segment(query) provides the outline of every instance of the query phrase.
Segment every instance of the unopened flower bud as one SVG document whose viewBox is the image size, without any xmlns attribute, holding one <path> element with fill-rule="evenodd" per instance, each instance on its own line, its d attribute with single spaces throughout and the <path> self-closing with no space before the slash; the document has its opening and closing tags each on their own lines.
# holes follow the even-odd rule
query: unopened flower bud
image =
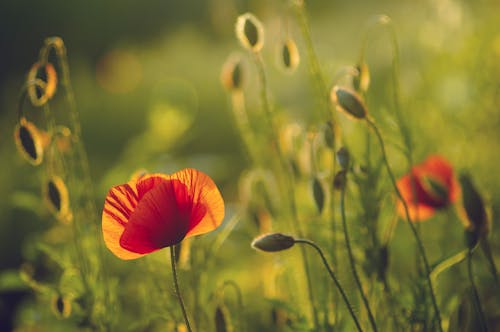
<svg viewBox="0 0 500 332">
<path fill-rule="evenodd" d="M 348 169 L 350 160 L 350 156 L 349 152 L 346 147 L 342 147 L 336 152 L 337 161 L 343 170 Z"/>
<path fill-rule="evenodd" d="M 353 77 L 353 86 L 356 91 L 361 92 L 366 92 L 368 89 L 370 82 L 370 75 L 369 70 L 367 64 L 363 62 L 357 65 L 356 68 L 358 72 L 358 75 L 354 76 Z"/>
<path fill-rule="evenodd" d="M 325 199 L 325 195 L 323 187 L 320 181 L 317 177 L 314 177 L 312 184 L 312 188 L 314 201 L 318 210 L 319 214 L 321 214 L 323 210 L 324 206 Z"/>
<path fill-rule="evenodd" d="M 224 305 L 220 305 L 216 307 L 214 318 L 215 324 L 215 331 L 218 332 L 228 332 L 233 330 L 232 327 L 230 320 L 230 315 L 228 310 L 226 306 Z"/>
<path fill-rule="evenodd" d="M 237 18 L 236 27 L 235 25 L 236 33 L 237 37 L 242 45 L 244 47 L 252 51 L 257 53 L 262 49 L 264 42 L 264 30 L 262 24 L 253 14 L 249 13 L 245 13 Z"/>
<path fill-rule="evenodd" d="M 267 234 L 260 236 L 253 240 L 251 245 L 253 248 L 268 252 L 274 252 L 284 250 L 289 248 L 293 246 L 296 240 L 291 236 L 286 235 L 279 233 L 270 233 L 272 234 Z"/>
<path fill-rule="evenodd" d="M 300 61 L 300 58 L 298 49 L 295 42 L 291 39 L 287 39 L 283 45 L 281 51 L 281 55 L 282 61 L 284 68 L 290 71 L 291 71 L 295 70 L 298 65 Z"/>
<path fill-rule="evenodd" d="M 466 231 L 473 231 L 480 235 L 484 235 L 488 233 L 490 227 L 486 210 L 483 200 L 479 192 L 478 192 L 469 175 L 463 174 L 459 177 L 460 185 L 461 183 L 463 208 L 465 211 L 465 215 Z"/>
<path fill-rule="evenodd" d="M 61 294 L 57 294 L 52 297 L 51 306 L 52 310 L 57 317 L 61 319 L 69 317 L 71 313 L 71 303 L 65 296 L 64 298 Z"/>
<path fill-rule="evenodd" d="M 244 79 L 243 70 L 242 64 L 240 59 L 232 56 L 226 62 L 223 66 L 221 74 L 221 80 L 222 84 L 226 90 L 230 92 L 237 91 L 242 89 Z"/>
<path fill-rule="evenodd" d="M 38 165 L 42 162 L 45 143 L 43 137 L 43 132 L 39 129 L 31 122 L 27 120 L 24 117 L 20 119 L 19 124 L 15 127 L 14 134 L 14 139 L 18 150 L 24 158 L 28 161 L 33 165 Z"/>
<path fill-rule="evenodd" d="M 356 92 L 343 88 L 336 86 L 335 85 L 331 91 L 331 99 L 337 106 L 337 110 L 344 112 L 352 116 L 357 119 L 362 119 L 366 118 L 367 112 L 366 107 Z"/>
<path fill-rule="evenodd" d="M 346 171 L 344 170 L 338 171 L 334 178 L 333 183 L 333 188 L 336 190 L 343 190 L 345 187 L 347 182 Z"/>
<path fill-rule="evenodd" d="M 42 190 L 44 199 L 48 208 L 58 220 L 64 223 L 71 222 L 72 216 L 69 206 L 69 199 L 68 190 L 63 180 L 59 176 L 53 175 L 45 184 Z"/>
<path fill-rule="evenodd" d="M 323 135 L 325 143 L 328 147 L 328 148 L 333 149 L 335 141 L 334 124 L 330 121 L 328 121 L 324 126 Z"/>
<path fill-rule="evenodd" d="M 43 105 L 54 96 L 57 86 L 57 75 L 56 71 L 54 67 L 51 63 L 46 63 L 43 67 L 40 67 L 40 63 L 36 62 L 31 68 L 28 74 L 27 80 L 30 82 L 34 82 L 36 80 L 41 80 L 42 86 L 35 84 L 30 84 L 28 88 L 28 94 L 33 105 L 36 106 L 41 106 Z"/>
</svg>

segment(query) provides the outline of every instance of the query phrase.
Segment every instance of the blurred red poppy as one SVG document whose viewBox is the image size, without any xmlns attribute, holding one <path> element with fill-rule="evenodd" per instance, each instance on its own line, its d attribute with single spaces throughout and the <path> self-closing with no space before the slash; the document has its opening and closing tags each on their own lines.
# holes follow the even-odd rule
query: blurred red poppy
<svg viewBox="0 0 500 332">
<path fill-rule="evenodd" d="M 434 214 L 436 210 L 445 208 L 456 201 L 460 193 L 460 187 L 454 175 L 453 169 L 450 163 L 442 157 L 433 154 L 420 164 L 413 166 L 411 172 L 398 180 L 397 185 L 400 192 L 408 206 L 410 217 L 413 221 L 422 221 L 429 218 Z M 398 211 L 401 216 L 405 217 L 404 207 L 401 201 L 398 201 Z"/>
<path fill-rule="evenodd" d="M 195 169 L 185 169 L 171 175 L 157 174 L 144 175 L 133 179 L 128 183 L 116 186 L 110 189 L 105 201 L 102 217 L 102 228 L 105 243 L 109 250 L 122 259 L 134 259 L 163 248 L 171 246 L 181 242 L 184 238 L 209 232 L 218 227 L 222 222 L 224 215 L 224 203 L 220 193 L 212 179 L 207 175 Z"/>
</svg>

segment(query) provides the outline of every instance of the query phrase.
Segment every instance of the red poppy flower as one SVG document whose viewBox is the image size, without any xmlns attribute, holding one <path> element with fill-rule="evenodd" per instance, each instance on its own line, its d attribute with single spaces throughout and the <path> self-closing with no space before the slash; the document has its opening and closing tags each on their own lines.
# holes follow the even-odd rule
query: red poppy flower
<svg viewBox="0 0 500 332">
<path fill-rule="evenodd" d="M 455 177 L 451 164 L 446 160 L 439 156 L 429 156 L 425 161 L 420 164 L 413 166 L 411 172 L 398 180 L 397 185 L 400 192 L 408 206 L 410 217 L 413 221 L 421 221 L 429 218 L 434 214 L 436 210 L 444 208 L 457 200 L 460 192 L 460 188 L 458 182 Z M 405 217 L 405 212 L 402 202 L 398 201 L 398 211 L 401 216 Z"/>
<path fill-rule="evenodd" d="M 209 176 L 195 169 L 185 169 L 171 175 L 155 174 L 146 175 L 133 179 L 128 183 L 116 186 L 110 189 L 105 201 L 102 218 L 102 227 L 105 244 L 115 255 L 122 259 L 134 259 L 163 248 L 177 244 L 185 238 L 209 232 L 218 227 L 222 222 L 224 215 L 224 203 L 220 193 L 215 184 Z"/>
</svg>

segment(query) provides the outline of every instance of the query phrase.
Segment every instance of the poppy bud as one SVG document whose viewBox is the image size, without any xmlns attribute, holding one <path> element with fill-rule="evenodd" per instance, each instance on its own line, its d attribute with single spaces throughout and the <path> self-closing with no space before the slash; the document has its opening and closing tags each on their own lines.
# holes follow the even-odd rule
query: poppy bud
<svg viewBox="0 0 500 332">
<path fill-rule="evenodd" d="M 366 92 L 368 89 L 370 82 L 370 75 L 369 70 L 367 64 L 363 62 L 357 65 L 356 68 L 358 72 L 358 75 L 354 76 L 353 77 L 353 86 L 356 91 L 361 92 Z"/>
<path fill-rule="evenodd" d="M 299 64 L 300 60 L 298 49 L 295 42 L 291 39 L 287 39 L 283 45 L 281 51 L 282 65 L 283 63 L 284 68 L 290 71 L 294 71 Z"/>
<path fill-rule="evenodd" d="M 320 215 L 324 207 L 325 196 L 324 192 L 323 187 L 320 181 L 316 176 L 313 180 L 312 184 L 313 196 L 318 211 Z"/>
<path fill-rule="evenodd" d="M 332 122 L 330 121 L 328 121 L 324 126 L 323 134 L 324 140 L 324 141 L 328 148 L 332 149 L 334 146 L 335 139 L 334 134 L 334 126 Z"/>
<path fill-rule="evenodd" d="M 352 116 L 357 119 L 362 119 L 366 118 L 367 112 L 366 107 L 357 93 L 337 86 L 334 86 L 331 92 L 331 100 L 337 104 L 337 110 L 342 111 Z"/>
<path fill-rule="evenodd" d="M 58 176 L 54 175 L 46 182 L 42 190 L 44 199 L 49 209 L 56 217 L 59 221 L 63 222 L 67 222 L 71 221 L 71 213 L 69 209 L 69 197 L 67 188 L 63 180 Z"/>
<path fill-rule="evenodd" d="M 279 233 L 270 233 L 272 234 L 267 234 L 260 236 L 253 240 L 251 245 L 253 248 L 261 250 L 267 252 L 274 252 L 284 250 L 289 248 L 293 246 L 296 240 L 293 237 Z"/>
<path fill-rule="evenodd" d="M 71 313 L 71 303 L 65 296 L 64 298 L 61 294 L 57 294 L 52 297 L 51 304 L 51 306 L 52 310 L 57 317 L 61 319 L 69 317 Z"/>
<path fill-rule="evenodd" d="M 240 59 L 234 57 L 230 57 L 223 66 L 221 74 L 221 80 L 222 84 L 226 90 L 230 92 L 237 91 L 241 90 L 242 88 L 244 76 L 243 73 L 243 68 Z"/>
<path fill-rule="evenodd" d="M 349 152 L 346 147 L 342 147 L 336 152 L 337 161 L 343 170 L 348 169 L 350 160 L 350 156 Z"/>
<path fill-rule="evenodd" d="M 14 138 L 17 149 L 28 162 L 35 166 L 42 164 L 44 148 L 48 143 L 48 136 L 42 130 L 38 129 L 36 125 L 22 117 L 16 126 L 14 132 Z"/>
<path fill-rule="evenodd" d="M 462 198 L 463 208 L 465 211 L 465 215 L 466 231 L 475 232 L 479 235 L 486 235 L 489 231 L 489 223 L 488 218 L 483 200 L 479 192 L 478 192 L 469 175 L 463 173 L 459 178 L 462 190 Z"/>
<path fill-rule="evenodd" d="M 215 319 L 215 331 L 218 332 L 228 332 L 232 331 L 232 329 L 229 318 L 229 313 L 226 307 L 221 305 L 216 307 L 214 321 Z"/>
<path fill-rule="evenodd" d="M 33 105 L 36 106 L 41 106 L 45 104 L 48 100 L 52 98 L 56 91 L 57 85 L 57 75 L 56 71 L 54 67 L 51 63 L 46 63 L 44 67 L 40 69 L 40 63 L 36 62 L 31 68 L 26 79 L 30 82 L 38 79 L 45 83 L 43 87 L 36 84 L 31 84 L 28 88 L 28 94 Z"/>
<path fill-rule="evenodd" d="M 338 171 L 334 178 L 333 183 L 333 187 L 335 190 L 339 190 L 339 191 L 344 189 L 346 185 L 347 181 L 346 172 L 345 170 Z"/>
<path fill-rule="evenodd" d="M 236 27 L 235 25 L 236 33 L 237 37 L 242 45 L 244 47 L 255 53 L 259 52 L 262 49 L 264 41 L 264 30 L 262 24 L 253 14 L 249 13 L 245 13 L 237 18 Z"/>
</svg>

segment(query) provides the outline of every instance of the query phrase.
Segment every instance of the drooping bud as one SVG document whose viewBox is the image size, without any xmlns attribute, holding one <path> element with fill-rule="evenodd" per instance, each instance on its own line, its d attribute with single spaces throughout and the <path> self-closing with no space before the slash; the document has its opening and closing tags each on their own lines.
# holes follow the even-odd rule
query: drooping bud
<svg viewBox="0 0 500 332">
<path fill-rule="evenodd" d="M 337 161 L 343 170 L 344 170 L 348 169 L 350 161 L 350 156 L 349 152 L 346 147 L 342 147 L 336 152 Z"/>
<path fill-rule="evenodd" d="M 230 56 L 223 66 L 221 73 L 221 81 L 224 88 L 229 92 L 240 91 L 242 88 L 244 79 L 243 68 L 241 61 L 238 57 Z"/>
<path fill-rule="evenodd" d="M 345 113 L 352 116 L 356 119 L 364 119 L 367 115 L 367 111 L 366 107 L 361 99 L 356 92 L 343 88 L 336 86 L 334 86 L 331 91 L 331 99 L 337 106 L 337 110 Z"/>
<path fill-rule="evenodd" d="M 356 91 L 361 92 L 366 92 L 368 89 L 370 82 L 370 76 L 369 69 L 366 63 L 362 62 L 364 63 L 357 64 L 356 69 L 359 75 L 353 76 L 353 86 Z"/>
<path fill-rule="evenodd" d="M 226 307 L 227 306 L 221 305 L 220 305 L 216 307 L 214 318 L 215 324 L 215 331 L 218 332 L 230 332 L 233 330 L 230 321 L 230 317 L 229 312 Z"/>
<path fill-rule="evenodd" d="M 294 71 L 297 67 L 298 66 L 300 61 L 300 57 L 298 49 L 293 39 L 287 39 L 283 45 L 281 51 L 281 61 L 285 69 L 289 70 L 290 71 Z"/>
<path fill-rule="evenodd" d="M 333 183 L 333 187 L 335 190 L 339 190 L 339 191 L 344 189 L 346 185 L 347 181 L 346 172 L 345 170 L 338 171 L 334 178 Z"/>
<path fill-rule="evenodd" d="M 333 149 L 335 141 L 334 124 L 330 121 L 329 121 L 325 123 L 323 133 L 324 141 L 327 147 L 331 149 Z"/>
<path fill-rule="evenodd" d="M 14 132 L 14 139 L 18 150 L 25 159 L 33 165 L 38 165 L 42 163 L 43 157 L 43 152 L 44 146 L 43 137 L 42 131 L 37 128 L 36 125 L 28 121 L 23 117 L 16 126 Z"/>
<path fill-rule="evenodd" d="M 322 184 L 318 178 L 316 177 L 315 176 L 312 182 L 312 188 L 314 201 L 320 215 L 322 213 L 324 206 L 325 199 L 325 195 L 324 190 Z"/>
<path fill-rule="evenodd" d="M 63 180 L 59 176 L 53 175 L 45 184 L 42 190 L 43 196 L 47 206 L 50 212 L 53 213 L 56 218 L 63 223 L 67 223 L 71 221 L 72 217 L 69 207 L 69 199 L 68 190 Z"/>
<path fill-rule="evenodd" d="M 267 252 L 274 252 L 278 251 L 285 250 L 293 246 L 296 240 L 291 236 L 286 235 L 279 233 L 272 233 L 270 234 L 266 234 L 258 237 L 253 240 L 251 245 L 253 248 L 261 250 Z"/>
<path fill-rule="evenodd" d="M 61 294 L 57 294 L 52 297 L 51 304 L 51 306 L 52 310 L 56 316 L 57 317 L 61 319 L 69 317 L 71 313 L 71 303 L 65 296 L 64 298 Z"/>
<path fill-rule="evenodd" d="M 262 49 L 264 42 L 264 30 L 262 24 L 252 13 L 246 13 L 239 16 L 237 20 L 235 28 L 237 37 L 242 45 L 244 47 L 253 52 L 257 53 Z"/>
<path fill-rule="evenodd" d="M 489 232 L 490 228 L 489 220 L 483 200 L 480 194 L 477 190 L 470 177 L 468 174 L 463 174 L 459 176 L 462 192 L 462 200 L 464 212 L 464 219 L 466 231 L 477 233 L 478 236 L 484 236 Z"/>
<path fill-rule="evenodd" d="M 26 79 L 30 82 L 34 82 L 36 80 L 40 80 L 44 83 L 43 87 L 36 84 L 30 84 L 28 88 L 28 94 L 33 105 L 36 106 L 41 106 L 43 105 L 54 96 L 57 86 L 57 75 L 56 71 L 54 67 L 51 63 L 46 63 L 44 67 L 40 69 L 40 63 L 36 62 L 31 68 Z"/>
</svg>

